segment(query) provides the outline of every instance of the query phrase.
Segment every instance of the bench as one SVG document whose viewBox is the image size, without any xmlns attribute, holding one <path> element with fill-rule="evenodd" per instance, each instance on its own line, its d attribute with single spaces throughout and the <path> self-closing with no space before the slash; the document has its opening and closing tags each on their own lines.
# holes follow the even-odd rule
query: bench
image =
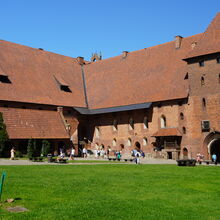
<svg viewBox="0 0 220 220">
<path fill-rule="evenodd" d="M 195 166 L 196 164 L 196 160 L 194 159 L 180 159 L 182 160 L 177 160 L 177 165 L 180 166 Z"/>
<path fill-rule="evenodd" d="M 217 162 L 213 162 L 210 160 L 203 160 L 205 161 L 201 161 L 197 162 L 200 164 L 204 163 L 208 165 L 210 164 L 214 164 L 217 165 L 219 163 Z"/>
</svg>

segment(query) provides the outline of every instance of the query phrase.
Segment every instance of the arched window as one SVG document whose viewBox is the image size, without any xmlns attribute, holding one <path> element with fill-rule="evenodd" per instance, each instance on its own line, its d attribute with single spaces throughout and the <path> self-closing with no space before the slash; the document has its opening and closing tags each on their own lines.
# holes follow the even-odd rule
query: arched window
<svg viewBox="0 0 220 220">
<path fill-rule="evenodd" d="M 118 124 L 116 119 L 114 119 L 113 122 L 113 131 L 117 131 L 118 129 Z"/>
<path fill-rule="evenodd" d="M 132 142 L 130 138 L 128 138 L 127 143 L 128 148 L 129 147 L 132 146 Z"/>
<path fill-rule="evenodd" d="M 181 111 L 180 115 L 180 119 L 183 120 L 184 120 L 184 115 Z"/>
<path fill-rule="evenodd" d="M 120 149 L 123 150 L 124 148 L 124 144 L 120 144 Z"/>
<path fill-rule="evenodd" d="M 144 117 L 143 123 L 143 127 L 144 129 L 148 129 L 148 121 L 147 117 Z"/>
<path fill-rule="evenodd" d="M 161 128 L 165 128 L 166 126 L 166 118 L 163 114 L 160 119 L 160 124 Z"/>
<path fill-rule="evenodd" d="M 134 128 L 134 122 L 133 118 L 130 118 L 129 121 L 129 130 L 133 130 Z"/>
<path fill-rule="evenodd" d="M 144 137 L 143 140 L 143 146 L 147 146 L 148 145 L 148 141 L 146 137 Z"/>
<path fill-rule="evenodd" d="M 112 142 L 112 146 L 115 147 L 117 146 L 117 142 L 115 138 L 114 138 Z"/>
<path fill-rule="evenodd" d="M 201 77 L 201 86 L 205 85 L 205 81 L 204 77 Z"/>
<path fill-rule="evenodd" d="M 135 148 L 138 150 L 142 149 L 141 148 L 141 144 L 138 142 L 135 143 Z"/>
<path fill-rule="evenodd" d="M 100 131 L 99 127 L 95 127 L 95 137 L 98 138 L 100 137 Z"/>
<path fill-rule="evenodd" d="M 204 97 L 202 100 L 202 107 L 204 111 L 206 108 L 206 99 Z"/>
<path fill-rule="evenodd" d="M 182 127 L 182 130 L 183 134 L 186 134 L 186 128 L 184 127 Z"/>
</svg>

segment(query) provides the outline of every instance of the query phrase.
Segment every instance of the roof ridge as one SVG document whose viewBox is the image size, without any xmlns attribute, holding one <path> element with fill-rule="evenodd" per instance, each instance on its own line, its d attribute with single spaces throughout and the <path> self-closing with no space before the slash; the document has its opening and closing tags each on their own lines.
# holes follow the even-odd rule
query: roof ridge
<svg viewBox="0 0 220 220">
<path fill-rule="evenodd" d="M 166 46 L 165 45 L 173 43 L 175 40 L 172 41 L 170 41 L 156 45 L 144 48 L 137 50 L 133 50 L 135 51 L 128 52 L 128 55 L 134 53 L 140 52 L 149 49 L 147 50 L 162 46 Z M 120 55 L 122 54 L 115 56 L 100 60 L 96 62 L 90 62 L 86 65 L 91 64 L 100 63 L 104 61 L 108 61 L 112 59 L 115 59 L 122 56 Z M 204 34 L 203 32 L 201 33 L 195 34 L 187 37 L 183 37 L 183 39 L 187 39 L 195 37 L 199 35 L 203 35 Z"/>
</svg>

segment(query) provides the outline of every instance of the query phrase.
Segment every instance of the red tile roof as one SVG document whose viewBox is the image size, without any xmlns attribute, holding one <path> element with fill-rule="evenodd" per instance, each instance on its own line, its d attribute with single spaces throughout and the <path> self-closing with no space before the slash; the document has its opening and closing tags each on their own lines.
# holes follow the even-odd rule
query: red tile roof
<svg viewBox="0 0 220 220">
<path fill-rule="evenodd" d="M 220 52 L 220 12 L 219 12 L 208 27 L 206 31 L 204 33 L 200 40 L 194 49 L 190 52 L 189 52 L 185 58 L 186 59 L 192 57 L 200 56 L 213 53 Z"/>
<path fill-rule="evenodd" d="M 72 58 L 41 50 L 1 40 L 0 41 L 0 74 L 3 73 L 8 76 L 8 77 L 12 83 L 8 84 L 0 83 L 0 100 L 4 100 L 24 102 L 45 104 L 67 106 L 71 106 L 86 107 L 83 86 L 81 66 L 77 63 L 77 59 Z M 62 82 L 68 83 L 70 89 L 73 93 L 61 91 L 54 77 L 62 78 Z"/>
<path fill-rule="evenodd" d="M 184 98 L 188 96 L 188 84 L 187 80 L 184 80 L 187 70 L 187 64 L 182 59 L 191 49 L 191 43 L 200 39 L 201 34 L 200 34 L 182 39 L 181 47 L 179 49 L 175 49 L 175 43 L 174 41 L 141 50 L 128 53 L 126 58 L 119 56 L 92 63 L 85 66 L 86 82 L 87 92 L 89 105 L 90 109 L 113 107 L 117 106 L 167 100 Z"/>
<path fill-rule="evenodd" d="M 155 137 L 168 136 L 182 136 L 181 132 L 177 129 L 179 128 L 162 128 L 160 129 L 155 133 L 151 136 Z"/>
<path fill-rule="evenodd" d="M 24 109 L 14 108 L 6 108 L 0 107 L 0 112 L 2 112 L 7 131 L 10 139 L 28 139 L 32 138 L 51 139 L 63 139 L 70 138 L 63 124 L 60 116 L 58 112 L 54 111 L 44 110 Z"/>
</svg>

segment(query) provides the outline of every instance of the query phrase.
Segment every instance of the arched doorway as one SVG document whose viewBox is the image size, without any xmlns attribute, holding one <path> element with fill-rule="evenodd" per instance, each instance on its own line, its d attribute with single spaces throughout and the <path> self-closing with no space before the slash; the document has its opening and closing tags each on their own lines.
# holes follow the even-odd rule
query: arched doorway
<svg viewBox="0 0 220 220">
<path fill-rule="evenodd" d="M 187 148 L 183 148 L 183 157 L 184 159 L 188 159 L 188 149 Z"/>
<path fill-rule="evenodd" d="M 210 144 L 210 155 L 216 154 L 217 158 L 217 162 L 220 162 L 220 138 L 218 139 L 214 139 Z"/>
<path fill-rule="evenodd" d="M 217 161 L 220 162 L 220 132 L 215 131 L 213 132 L 212 132 L 208 135 L 207 136 L 204 141 L 204 146 L 205 146 L 208 153 L 208 156 L 210 160 L 212 156 L 214 154 L 216 154 L 217 158 Z"/>
</svg>

